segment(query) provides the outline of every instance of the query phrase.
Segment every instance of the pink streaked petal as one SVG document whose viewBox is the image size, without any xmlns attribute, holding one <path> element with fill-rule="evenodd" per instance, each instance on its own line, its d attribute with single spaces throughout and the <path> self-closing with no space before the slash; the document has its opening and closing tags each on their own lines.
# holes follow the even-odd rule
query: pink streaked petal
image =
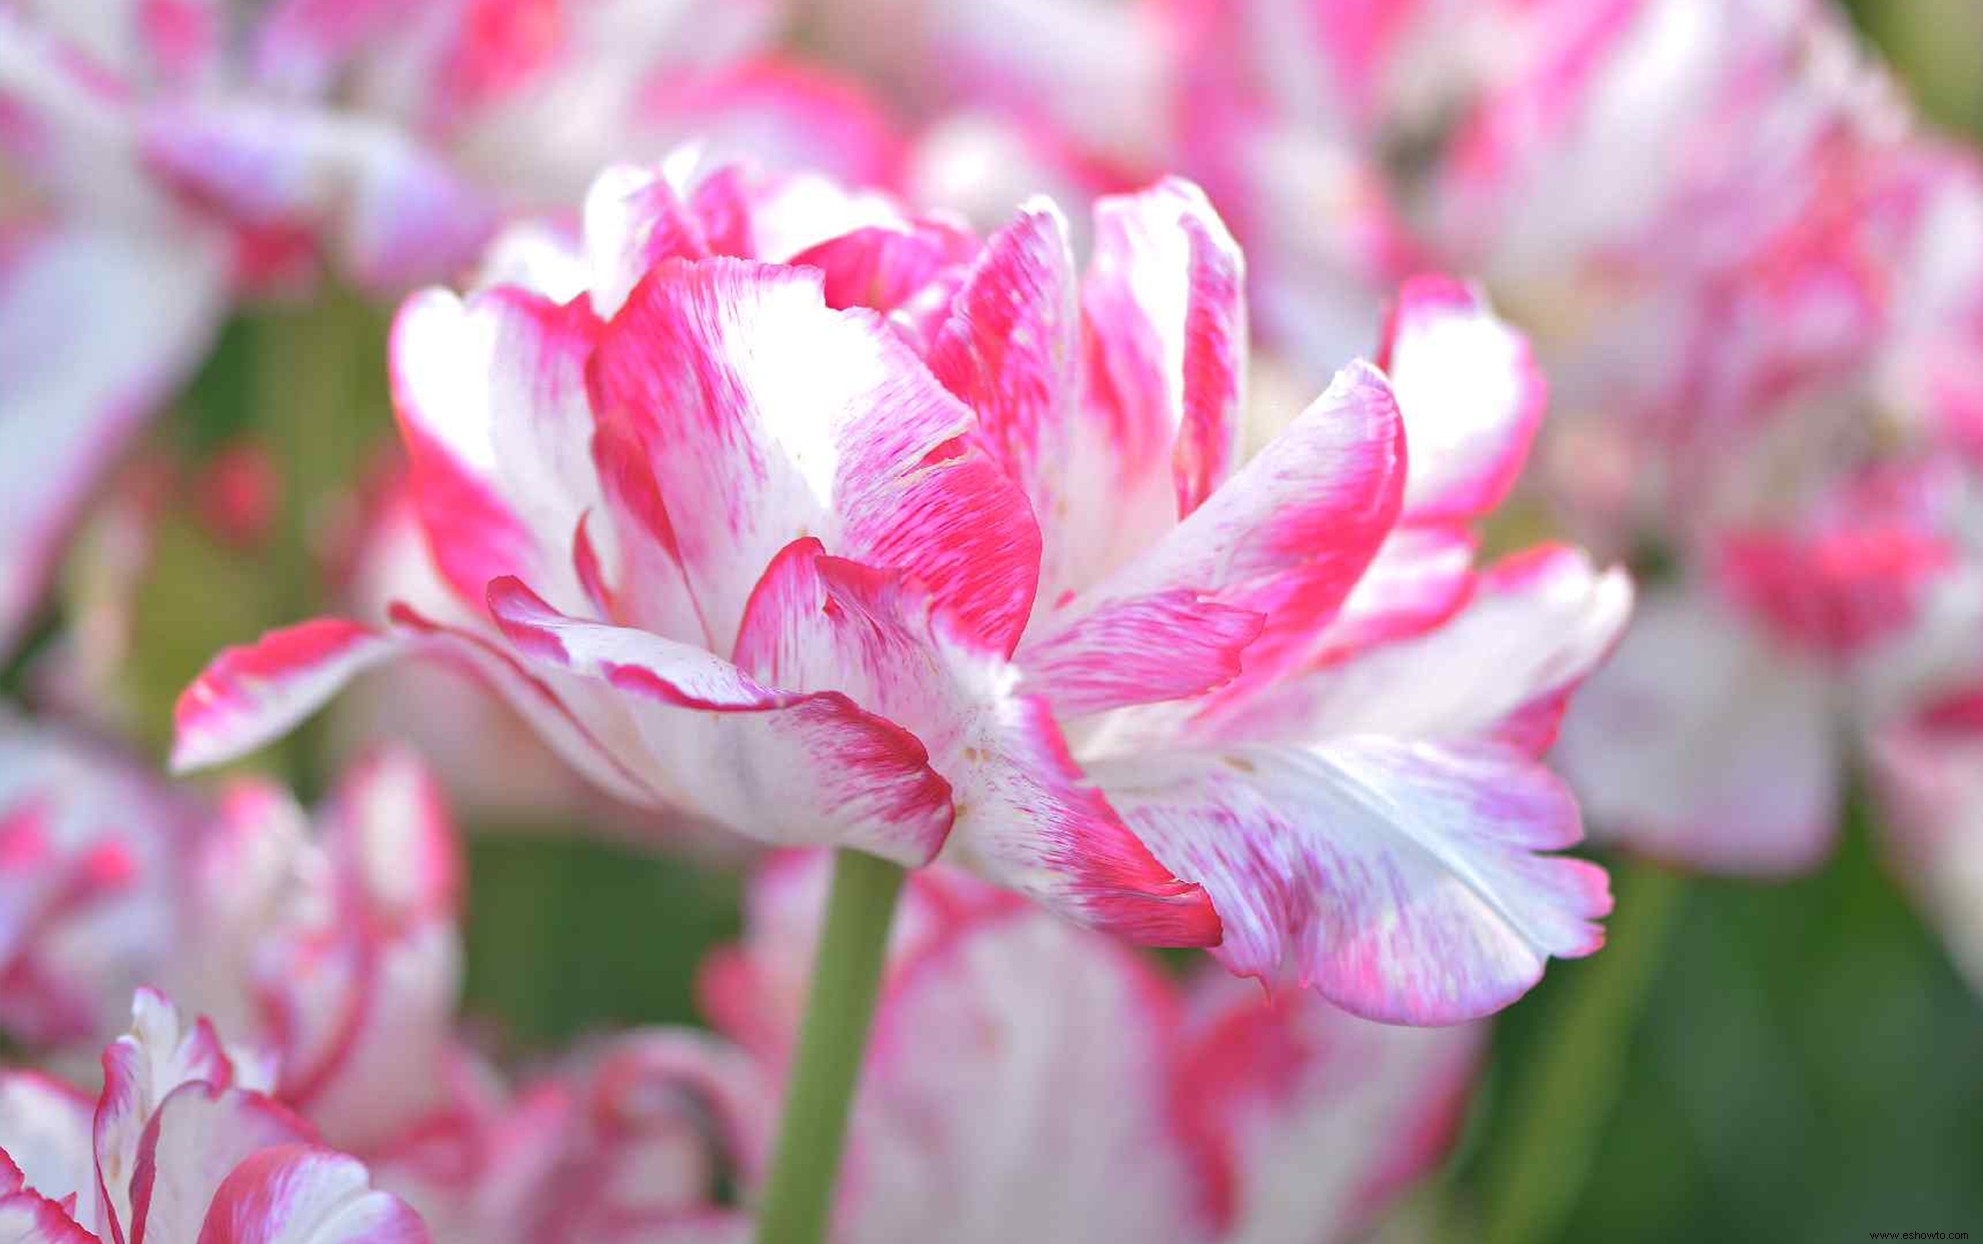
<svg viewBox="0 0 1983 1244">
<path fill-rule="evenodd" d="M 972 426 L 971 413 L 939 387 L 921 362 L 870 312 L 827 309 L 818 272 L 719 260 L 665 263 L 643 280 L 605 332 L 590 374 L 602 428 L 621 428 L 621 441 L 641 448 L 713 651 L 729 651 L 746 601 L 763 567 L 791 540 L 813 534 L 837 551 L 917 575 L 972 631 L 995 639 L 1009 653 L 1031 607 L 1038 572 L 1039 533 L 1015 485 L 962 439 Z"/>
<path fill-rule="evenodd" d="M 1047 622 L 1040 639 L 1092 626 L 1099 604 L 1182 589 L 1267 617 L 1266 629 L 1246 655 L 1247 668 L 1265 673 L 1284 654 L 1296 650 L 1333 616 L 1377 552 L 1398 513 L 1404 473 L 1402 429 L 1388 383 L 1377 370 L 1358 363 L 1340 373 L 1329 390 L 1164 539 Z"/>
<path fill-rule="evenodd" d="M 313 713 L 356 676 L 404 652 L 405 640 L 345 620 L 325 618 L 270 632 L 253 644 L 223 650 L 182 694 L 174 711 L 175 741 L 171 765 L 177 773 L 213 766 L 249 753 L 283 735 Z"/>
<path fill-rule="evenodd" d="M 443 291 L 427 291 L 406 301 L 394 324 L 391 347 L 394 404 L 410 459 L 410 486 L 438 566 L 464 600 L 479 604 L 488 581 L 503 574 L 525 574 L 574 608 L 583 598 L 568 556 L 579 515 L 600 500 L 590 460 L 591 422 L 583 371 L 597 323 L 580 303 L 562 306 L 515 288 L 497 288 L 463 301 Z"/>
<path fill-rule="evenodd" d="M 1094 256 L 1082 292 L 1082 304 L 1105 383 L 1100 391 L 1111 408 L 1123 460 L 1133 465 L 1163 455 L 1174 479 L 1177 516 L 1190 515 L 1222 482 L 1234 463 L 1247 343 L 1243 257 L 1226 228 L 1196 185 L 1171 177 L 1138 194 L 1106 197 L 1096 202 Z"/>
<path fill-rule="evenodd" d="M 1581 860 L 1541 853 L 1575 845 L 1583 837 L 1574 798 L 1544 768 L 1512 751 L 1488 746 L 1432 746 L 1369 738 L 1315 747 L 1232 747 L 1219 754 L 1157 755 L 1096 765 L 1097 780 L 1160 859 L 1207 888 L 1224 924 L 1226 938 L 1214 953 L 1234 973 L 1312 987 L 1333 1003 L 1366 1018 L 1416 1025 L 1452 1024 L 1493 1013 L 1514 1001 L 1540 978 L 1547 958 L 1588 956 L 1602 945 L 1601 919 L 1611 908 L 1603 870 Z"/>
<path fill-rule="evenodd" d="M 1596 835 L 1658 859 L 1715 873 L 1776 877 L 1810 870 L 1828 854 L 1837 832 L 1844 762 L 1825 670 L 1786 652 L 1739 617 L 1694 594 L 1671 591 L 1650 596 L 1610 662 L 1582 689 L 1566 719 L 1554 759 L 1579 792 Z"/>
<path fill-rule="evenodd" d="M 515 580 L 500 580 L 491 586 L 490 607 L 511 643 L 530 663 L 597 687 L 595 694 L 623 709 L 636 727 L 643 762 L 659 784 L 683 803 L 759 840 L 789 845 L 826 843 L 853 846 L 910 864 L 924 863 L 940 847 L 951 826 L 949 787 L 929 768 L 926 748 L 908 732 L 834 691 L 793 692 L 767 688 L 713 653 L 635 629 L 588 622 L 559 614 Z"/>
<path fill-rule="evenodd" d="M 1423 276 L 1405 283 L 1387 324 L 1377 363 L 1390 377 L 1404 419 L 1410 459 L 1403 514 L 1410 521 L 1478 518 L 1488 514 L 1514 487 L 1547 406 L 1547 386 L 1526 339 L 1497 317 L 1480 291 L 1444 276 Z"/>
<path fill-rule="evenodd" d="M 8 377 L 0 402 L 0 492 L 8 498 L 0 525 L 0 654 L 10 649 L 42 600 L 68 535 L 94 487 L 116 461 L 132 436 L 191 374 L 219 328 L 223 307 L 225 270 L 219 255 L 196 239 L 173 245 L 152 245 L 106 233 L 75 230 L 10 239 L 0 251 L 0 368 Z"/>
<path fill-rule="evenodd" d="M 1260 636 L 1266 618 L 1257 613 L 1208 600 L 1185 588 L 1104 604 L 1075 627 L 1036 644 L 1023 645 L 1017 657 L 1028 684 L 1046 698 L 1060 717 L 1067 718 L 1128 706 L 1191 698 L 1223 686 L 1241 673 L 1243 651 Z"/>
<path fill-rule="evenodd" d="M 1043 700 L 1012 691 L 1017 672 L 999 655 L 956 634 L 925 595 L 898 579 L 847 561 L 821 556 L 816 542 L 794 542 L 773 564 L 752 600 L 739 641 L 739 661 L 780 685 L 831 688 L 906 728 L 929 749 L 929 765 L 949 783 L 958 816 L 946 850 L 983 874 L 1084 922 L 1114 930 L 1134 940 L 1164 944 L 1208 944 L 1218 936 L 1202 894 L 1165 871 L 1084 779 Z"/>
<path fill-rule="evenodd" d="M 216 1190 L 199 1231 L 198 1244 L 427 1244 L 429 1233 L 419 1218 L 400 1198 L 373 1189 L 366 1167 L 353 1157 L 306 1145 L 287 1145 L 263 1150 L 237 1165 Z"/>
<path fill-rule="evenodd" d="M 258 1151 L 310 1140 L 310 1126 L 264 1094 L 222 1088 L 208 1083 L 187 1082 L 166 1095 L 146 1125 L 130 1180 L 130 1214 L 125 1220 L 131 1244 L 197 1238 L 217 1191 L 235 1168 Z"/>
<path fill-rule="evenodd" d="M 1078 392 L 1074 388 L 1078 329 L 1073 266 L 1065 221 L 1050 201 L 1031 200 L 1016 220 L 991 236 L 971 268 L 929 350 L 930 368 L 945 387 L 972 408 L 978 418 L 973 437 L 1009 474 L 1023 483 L 1037 514 L 1048 514 L 1065 482 L 1052 476 L 1067 464 L 1059 459 Z"/>
<path fill-rule="evenodd" d="M 1470 602 L 1446 623 L 1413 638 L 1358 651 L 1338 661 L 1218 706 L 1201 724 L 1225 737 L 1301 742 L 1369 733 L 1400 738 L 1499 739 L 1538 755 L 1553 742 L 1555 717 L 1563 701 L 1612 650 L 1630 617 L 1631 582 L 1620 568 L 1599 572 L 1580 551 L 1546 545 L 1500 563 L 1479 577 Z"/>
<path fill-rule="evenodd" d="M 0 1242 L 7 1244 L 99 1244 L 98 1237 L 77 1224 L 60 1204 L 36 1193 L 16 1191 L 0 1195 Z"/>
<path fill-rule="evenodd" d="M 847 1238 L 890 1243 L 948 1238 L 1176 1241 L 1200 1238 L 1192 1195 L 1192 1157 L 1172 1123 L 1168 1070 L 1179 1017 L 1172 985 L 1119 943 L 1024 906 L 989 910 L 902 957 L 888 979 L 852 1122 L 841 1227 Z"/>
</svg>

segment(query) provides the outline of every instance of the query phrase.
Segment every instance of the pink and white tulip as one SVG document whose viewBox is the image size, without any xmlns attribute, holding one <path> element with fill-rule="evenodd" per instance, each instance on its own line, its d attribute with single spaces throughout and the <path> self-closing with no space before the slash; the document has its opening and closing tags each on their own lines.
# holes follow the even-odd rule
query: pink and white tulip
<svg viewBox="0 0 1983 1244">
<path fill-rule="evenodd" d="M 762 179 L 678 161 L 660 173 L 614 170 L 590 194 L 582 237 L 498 248 L 497 270 L 529 281 L 409 300 L 393 332 L 394 391 L 418 509 L 436 565 L 471 617 L 449 623 L 401 605 L 383 630 L 326 618 L 223 654 L 181 700 L 178 765 L 208 765 L 262 745 L 313 711 L 354 675 L 404 654 L 439 655 L 488 678 L 579 771 L 630 802 L 682 808 L 769 845 L 849 845 L 915 867 L 942 855 L 1081 921 L 1151 944 L 1212 945 L 1237 973 L 1312 986 L 1349 1010 L 1401 1022 L 1451 1023 L 1504 1006 L 1536 980 L 1547 957 L 1594 951 L 1609 895 L 1595 867 L 1549 854 L 1581 837 L 1575 804 L 1538 761 L 1567 695 L 1609 648 L 1628 610 L 1629 586 L 1568 550 L 1541 551 L 1476 576 L 1470 530 L 1519 470 L 1543 396 L 1526 349 L 1471 291 L 1440 281 L 1410 286 L 1384 349 L 1393 374 L 1356 362 L 1249 461 L 1237 453 L 1247 345 L 1242 259 L 1201 194 L 1179 181 L 1097 204 L 1094 256 L 1078 276 L 1060 213 L 1042 200 L 988 238 L 807 177 Z M 1424 661 L 1450 662 L 1461 677 L 1420 680 Z"/>
</svg>

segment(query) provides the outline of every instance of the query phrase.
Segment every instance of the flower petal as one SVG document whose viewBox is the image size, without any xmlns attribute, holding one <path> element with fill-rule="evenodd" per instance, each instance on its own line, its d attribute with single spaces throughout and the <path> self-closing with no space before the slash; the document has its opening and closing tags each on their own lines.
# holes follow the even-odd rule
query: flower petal
<svg viewBox="0 0 1983 1244">
<path fill-rule="evenodd" d="M 700 648 L 670 641 L 645 631 L 585 621 L 559 614 L 513 578 L 491 584 L 490 605 L 507 638 L 532 664 L 588 690 L 602 710 L 625 714 L 637 736 L 642 773 L 685 805 L 762 841 L 791 845 L 831 844 L 856 847 L 912 865 L 928 861 L 948 834 L 952 819 L 948 786 L 928 767 L 925 747 L 907 732 L 834 691 L 788 692 L 763 687 L 735 666 Z"/>
<path fill-rule="evenodd" d="M 1082 292 L 1082 306 L 1094 338 L 1105 403 L 1112 409 L 1124 462 L 1165 461 L 1174 484 L 1177 517 L 1189 516 L 1224 480 L 1232 465 L 1237 444 L 1247 342 L 1243 258 L 1221 220 L 1195 184 L 1169 177 L 1138 194 L 1104 197 L 1096 202 L 1094 254 Z"/>
<path fill-rule="evenodd" d="M 1598 572 L 1581 552 L 1551 545 L 1507 560 L 1480 576 L 1472 601 L 1444 624 L 1417 637 L 1360 651 L 1308 674 L 1288 678 L 1218 706 L 1199 726 L 1225 737 L 1301 742 L 1371 733 L 1403 738 L 1496 738 L 1536 755 L 1548 749 L 1568 696 L 1613 649 L 1630 615 L 1632 588 L 1622 569 Z"/>
<path fill-rule="evenodd" d="M 218 1190 L 236 1167 L 258 1151 L 308 1140 L 309 1125 L 267 1096 L 195 1081 L 184 1083 L 166 1095 L 149 1120 L 138 1147 L 136 1165 L 130 1175 L 130 1214 L 125 1218 L 127 1237 L 135 1243 L 202 1238 L 202 1225 Z"/>
<path fill-rule="evenodd" d="M 618 426 L 625 442 L 642 450 L 714 652 L 730 650 L 749 593 L 772 556 L 794 539 L 813 534 L 837 551 L 918 576 L 970 629 L 1011 648 L 1031 606 L 1038 571 L 1039 533 L 1013 483 L 961 439 L 972 427 L 970 412 L 939 387 L 921 362 L 870 312 L 827 309 L 818 272 L 715 259 L 696 264 L 665 262 L 646 277 L 606 328 L 590 374 L 602 429 Z"/>
<path fill-rule="evenodd" d="M 1377 363 L 1390 376 L 1405 423 L 1411 457 L 1403 514 L 1413 521 L 1482 517 L 1499 504 L 1516 483 L 1547 405 L 1547 386 L 1525 338 L 1495 316 L 1482 292 L 1444 276 L 1424 276 L 1405 283 L 1387 324 Z"/>
<path fill-rule="evenodd" d="M 77 1224 L 57 1202 L 32 1192 L 16 1192 L 0 1195 L 0 1240 L 10 1244 L 99 1244 L 98 1237 Z"/>
<path fill-rule="evenodd" d="M 572 539 L 581 514 L 601 500 L 590 457 L 592 426 L 583 373 L 596 324 L 582 304 L 561 306 L 517 288 L 496 288 L 463 301 L 444 291 L 428 290 L 406 301 L 395 321 L 390 344 L 394 405 L 410 461 L 409 484 L 437 565 L 462 599 L 479 607 L 488 581 L 505 574 L 522 575 L 573 608 L 585 599 L 571 564 Z"/>
<path fill-rule="evenodd" d="M 171 762 L 175 773 L 221 764 L 252 751 L 285 734 L 317 710 L 354 677 L 405 651 L 405 640 L 343 620 L 323 618 L 267 633 L 252 645 L 223 649 L 181 696 L 175 708 L 175 742 Z"/>
<path fill-rule="evenodd" d="M 1540 978 L 1546 958 L 1590 955 L 1603 941 L 1595 921 L 1611 909 L 1605 874 L 1585 861 L 1539 854 L 1573 845 L 1582 837 L 1575 801 L 1546 770 L 1516 753 L 1495 747 L 1409 744 L 1369 738 L 1310 748 L 1234 746 L 1220 754 L 1182 753 L 1112 761 L 1093 768 L 1103 788 L 1161 860 L 1207 887 L 1226 930 L 1216 956 L 1238 974 L 1311 986 L 1342 1008 L 1375 1020 L 1420 1025 L 1454 1023 L 1492 1013 L 1512 1002 Z"/>
<path fill-rule="evenodd" d="M 1026 648 L 1101 624 L 1104 605 L 1184 589 L 1267 618 L 1262 637 L 1247 647 L 1246 665 L 1264 676 L 1280 654 L 1299 646 L 1332 617 L 1375 555 L 1396 517 L 1403 480 L 1403 443 L 1397 409 L 1383 375 L 1359 363 L 1341 372 L 1327 392 L 1164 539 L 1033 631 Z"/>
<path fill-rule="evenodd" d="M 398 1197 L 373 1189 L 367 1168 L 353 1157 L 309 1145 L 293 1144 L 264 1149 L 238 1164 L 215 1191 L 199 1232 L 197 1244 L 427 1244 L 429 1233 L 417 1215 Z"/>
</svg>

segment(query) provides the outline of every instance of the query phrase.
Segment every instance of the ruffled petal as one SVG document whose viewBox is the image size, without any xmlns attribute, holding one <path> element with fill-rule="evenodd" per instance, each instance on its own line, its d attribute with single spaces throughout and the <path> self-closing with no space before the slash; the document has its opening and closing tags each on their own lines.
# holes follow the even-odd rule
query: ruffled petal
<svg viewBox="0 0 1983 1244">
<path fill-rule="evenodd" d="M 1023 663 L 1032 647 L 1106 625 L 1108 605 L 1184 590 L 1266 618 L 1261 637 L 1244 645 L 1246 667 L 1263 676 L 1309 639 L 1334 614 L 1373 559 L 1397 515 L 1404 473 L 1402 429 L 1387 381 L 1374 369 L 1360 363 L 1342 371 L 1326 393 L 1167 537 L 1035 629 L 1019 657 Z"/>
<path fill-rule="evenodd" d="M 1156 755 L 1093 766 L 1096 777 L 1128 822 L 1172 869 L 1205 885 L 1224 924 L 1225 940 L 1214 952 L 1232 971 L 1275 983 L 1293 981 L 1366 1018 L 1417 1025 L 1446 1024 L 1484 1016 L 1513 1002 L 1540 978 L 1547 958 L 1588 956 L 1603 943 L 1597 920 L 1611 909 L 1603 870 L 1581 860 L 1541 854 L 1577 844 L 1582 834 L 1575 800 L 1546 770 L 1516 753 L 1495 747 L 1447 747 L 1363 739 L 1310 748 L 1237 746 L 1221 752 Z"/>
</svg>

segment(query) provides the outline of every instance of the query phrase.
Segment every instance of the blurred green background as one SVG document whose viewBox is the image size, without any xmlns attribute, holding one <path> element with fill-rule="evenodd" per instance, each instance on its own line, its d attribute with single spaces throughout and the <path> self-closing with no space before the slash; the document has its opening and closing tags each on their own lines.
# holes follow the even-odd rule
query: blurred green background
<svg viewBox="0 0 1983 1244">
<path fill-rule="evenodd" d="M 1493 1058 L 1449 1168 L 1401 1214 L 1399 1234 L 1461 1239 L 1654 1241 L 1863 1239 L 1869 1230 L 1966 1230 L 1983 1238 L 1983 1001 L 1961 982 L 1882 866 L 1863 809 L 1854 807 L 1844 846 L 1817 876 L 1774 886 L 1680 879 L 1614 859 L 1621 903 L 1608 950 L 1590 961 L 1554 965 L 1542 986 L 1498 1022 Z M 266 313 L 234 327 L 156 446 L 184 462 L 255 437 L 288 480 L 273 548 L 253 560 L 219 547 L 191 519 L 172 517 L 138 612 L 141 685 L 131 688 L 139 731 L 162 752 L 170 701 L 216 647 L 312 612 L 301 557 L 335 521 L 330 484 L 360 475 L 390 423 L 383 386 L 383 314 L 349 298 L 305 311 Z M 472 843 L 468 1011 L 498 1045 L 524 1057 L 596 1028 L 643 1022 L 694 1022 L 693 974 L 704 949 L 736 932 L 736 878 L 579 839 L 549 827 L 476 837 Z M 1853 7 L 1939 123 L 1983 136 L 1983 0 L 1862 0 Z M 323 785 L 307 732 L 286 752 L 292 776 L 312 795 Z"/>
</svg>

